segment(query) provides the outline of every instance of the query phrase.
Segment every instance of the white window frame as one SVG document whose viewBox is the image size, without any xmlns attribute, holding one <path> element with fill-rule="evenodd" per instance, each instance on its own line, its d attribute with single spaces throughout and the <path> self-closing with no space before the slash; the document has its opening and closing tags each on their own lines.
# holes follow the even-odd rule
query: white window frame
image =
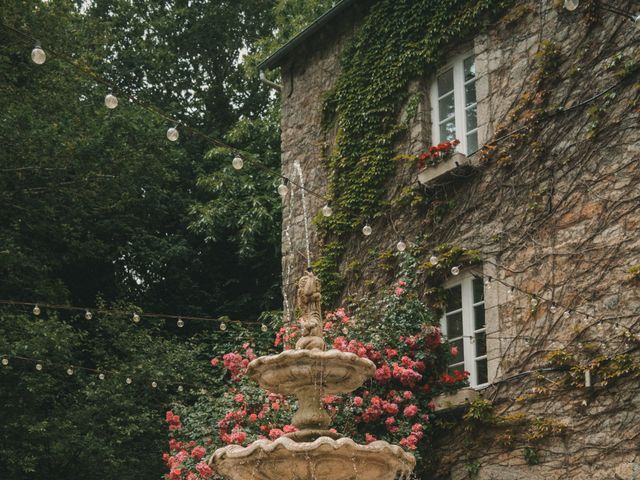
<svg viewBox="0 0 640 480">
<path fill-rule="evenodd" d="M 439 69 L 431 85 L 430 97 L 431 101 L 432 123 L 432 139 L 434 146 L 444 141 L 440 136 L 440 126 L 439 101 L 442 96 L 439 97 L 437 77 L 453 68 L 453 79 L 454 87 L 453 91 L 454 99 L 454 113 L 456 133 L 456 137 L 461 143 L 456 147 L 456 151 L 468 155 L 473 152 L 468 152 L 467 135 L 474 133 L 478 133 L 478 123 L 477 82 L 478 78 L 477 69 L 474 79 L 465 82 L 464 75 L 464 60 L 475 55 L 474 50 L 469 50 L 463 54 L 457 55 L 448 63 L 443 68 Z M 465 86 L 472 82 L 476 82 L 476 102 L 468 107 L 465 106 Z M 476 107 L 476 128 L 467 131 L 466 121 L 466 110 Z M 480 140 L 478 135 L 478 146 Z"/>
<path fill-rule="evenodd" d="M 444 336 L 448 337 L 446 316 L 449 314 L 462 311 L 462 316 L 464 356 L 463 361 L 457 361 L 451 364 L 451 367 L 463 364 L 465 371 L 469 372 L 469 378 L 470 386 L 477 389 L 485 387 L 489 385 L 489 381 L 482 383 L 478 383 L 478 371 L 475 364 L 479 360 L 485 360 L 487 363 L 487 380 L 489 380 L 488 360 L 487 351 L 484 355 L 476 356 L 476 344 L 475 340 L 478 333 L 485 333 L 485 343 L 487 340 L 486 290 L 484 287 L 484 283 L 480 276 L 480 280 L 483 284 L 483 300 L 479 302 L 474 302 L 473 293 L 473 280 L 478 277 L 468 272 L 446 282 L 443 287 L 447 289 L 453 288 L 461 285 L 462 308 L 450 312 L 444 312 L 441 318 L 441 330 Z M 475 329 L 474 307 L 482 304 L 485 308 L 485 323 L 483 328 L 479 329 Z"/>
</svg>

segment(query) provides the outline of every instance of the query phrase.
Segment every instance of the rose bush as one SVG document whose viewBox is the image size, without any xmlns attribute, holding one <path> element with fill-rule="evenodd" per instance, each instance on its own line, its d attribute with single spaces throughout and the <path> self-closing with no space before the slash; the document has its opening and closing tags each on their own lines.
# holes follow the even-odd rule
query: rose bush
<svg viewBox="0 0 640 480">
<path fill-rule="evenodd" d="M 467 373 L 446 370 L 454 352 L 441 335 L 438 316 L 420 300 L 410 273 L 413 263 L 410 256 L 405 255 L 403 277 L 392 286 L 388 294 L 379 299 L 363 299 L 359 304 L 326 313 L 324 327 L 325 339 L 330 347 L 371 360 L 377 366 L 373 379 L 350 395 L 325 395 L 323 402 L 333 419 L 333 426 L 338 432 L 365 444 L 381 439 L 400 445 L 415 454 L 419 460 L 428 456 L 435 427 L 433 421 L 433 396 L 466 385 Z M 230 444 L 246 445 L 262 437 L 274 440 L 297 429 L 290 422 L 296 407 L 295 400 L 261 390 L 245 376 L 247 366 L 256 356 L 251 342 L 245 342 L 239 350 L 211 359 L 212 368 L 228 383 L 228 390 L 219 398 L 202 397 L 194 406 L 176 406 L 174 410 L 180 412 L 180 417 L 170 410 L 166 416 L 170 438 L 169 451 L 163 455 L 169 471 L 165 477 L 172 480 L 197 480 L 217 477 L 204 461 L 216 448 Z M 295 326 L 282 326 L 275 335 L 274 347 L 292 349 L 300 330 Z"/>
</svg>

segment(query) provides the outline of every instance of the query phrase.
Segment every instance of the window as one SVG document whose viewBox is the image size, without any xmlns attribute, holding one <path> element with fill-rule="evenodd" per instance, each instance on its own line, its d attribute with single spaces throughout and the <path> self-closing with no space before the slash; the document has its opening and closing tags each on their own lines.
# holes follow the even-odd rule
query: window
<svg viewBox="0 0 640 480">
<path fill-rule="evenodd" d="M 453 358 L 453 362 L 449 367 L 449 372 L 467 370 L 470 374 L 470 385 L 474 387 L 481 386 L 488 383 L 487 350 L 485 315 L 484 286 L 483 280 L 471 275 L 467 275 L 446 286 L 446 307 L 441 322 L 442 331 L 452 346 L 458 347 L 458 354 Z"/>
<path fill-rule="evenodd" d="M 457 138 L 461 142 L 458 148 L 462 153 L 469 155 L 478 149 L 477 107 L 476 96 L 476 75 L 474 54 L 467 54 L 456 57 L 449 65 L 439 72 L 432 86 L 431 95 L 433 135 L 434 144 L 452 140 Z"/>
</svg>

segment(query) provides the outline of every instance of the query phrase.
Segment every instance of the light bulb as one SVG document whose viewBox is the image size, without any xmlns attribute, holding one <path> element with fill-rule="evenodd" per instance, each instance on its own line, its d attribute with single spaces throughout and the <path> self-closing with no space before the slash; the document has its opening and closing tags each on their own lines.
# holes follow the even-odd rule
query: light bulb
<svg viewBox="0 0 640 480">
<path fill-rule="evenodd" d="M 166 135 L 168 140 L 172 141 L 173 142 L 177 141 L 179 137 L 179 133 L 177 129 L 178 128 L 172 127 L 167 130 L 167 131 Z"/>
<path fill-rule="evenodd" d="M 568 310 L 564 312 L 563 315 L 564 318 L 569 318 L 570 316 L 570 311 Z"/>
<path fill-rule="evenodd" d="M 7 366 L 9 363 L 9 359 L 5 357 L 4 359 L 3 357 L 1 362 L 3 366 Z"/>
<path fill-rule="evenodd" d="M 133 322 L 135 323 L 139 323 L 140 321 L 140 315 L 136 313 L 134 313 L 132 317 Z"/>
<path fill-rule="evenodd" d="M 553 303 L 550 307 L 550 312 L 552 313 L 556 313 L 557 309 L 557 306 L 554 304 Z"/>
<path fill-rule="evenodd" d="M 538 300 L 534 297 L 532 297 L 531 300 L 531 305 L 532 307 L 536 307 L 538 304 Z"/>
<path fill-rule="evenodd" d="M 239 156 L 236 156 L 232 161 L 232 165 L 234 169 L 239 170 L 241 170 L 243 167 L 244 163 L 243 159 Z"/>
<path fill-rule="evenodd" d="M 370 236 L 372 233 L 372 229 L 367 223 L 362 229 L 362 233 L 366 236 Z"/>
<path fill-rule="evenodd" d="M 322 208 L 322 213 L 324 217 L 329 217 L 331 216 L 333 212 L 331 207 L 327 204 Z"/>
<path fill-rule="evenodd" d="M 36 47 L 32 50 L 31 54 L 31 58 L 34 63 L 40 65 L 46 62 L 46 54 L 44 51 L 40 46 L 41 45 L 36 45 Z"/>
<path fill-rule="evenodd" d="M 579 4 L 579 0 L 564 0 L 564 8 L 569 11 L 574 11 L 578 8 Z"/>
<path fill-rule="evenodd" d="M 400 252 L 404 252 L 406 249 L 406 243 L 402 240 L 398 242 L 396 246 L 398 251 Z"/>
<path fill-rule="evenodd" d="M 41 310 L 38 305 L 35 305 L 33 309 L 33 313 L 35 316 L 39 316 L 41 312 Z"/>
<path fill-rule="evenodd" d="M 92 318 L 92 313 L 88 310 L 86 310 L 85 315 L 85 319 L 87 320 L 91 320 Z"/>
<path fill-rule="evenodd" d="M 66 371 L 67 374 L 71 376 L 72 374 L 73 376 L 74 370 L 72 368 L 68 368 Z"/>
<path fill-rule="evenodd" d="M 36 370 L 41 371 L 43 369 L 43 365 L 41 363 L 37 363 L 35 366 Z"/>
<path fill-rule="evenodd" d="M 460 271 L 459 267 L 455 266 L 451 268 L 451 274 L 455 276 L 457 276 L 460 272 Z"/>
<path fill-rule="evenodd" d="M 222 322 L 220 325 L 220 329 L 221 331 L 225 331 L 227 328 L 227 327 L 226 323 Z"/>
<path fill-rule="evenodd" d="M 286 184 L 283 183 L 278 186 L 277 190 L 280 196 L 284 197 L 286 196 L 288 192 L 288 188 Z"/>
<path fill-rule="evenodd" d="M 184 389 L 182 385 L 180 385 L 177 387 L 177 391 L 179 392 L 183 392 Z"/>
<path fill-rule="evenodd" d="M 180 317 L 177 321 L 177 326 L 180 328 L 184 327 L 184 322 Z"/>
<path fill-rule="evenodd" d="M 151 385 L 153 388 L 157 388 L 157 384 L 154 380 L 151 384 Z"/>
<path fill-rule="evenodd" d="M 101 372 L 98 376 L 98 377 L 100 380 L 104 380 L 105 379 L 105 375 L 102 373 Z"/>
<path fill-rule="evenodd" d="M 110 93 L 105 96 L 105 101 L 104 99 L 105 106 L 109 109 L 115 109 L 118 105 L 118 100 L 116 96 Z"/>
<path fill-rule="evenodd" d="M 125 384 L 130 384 L 132 383 L 132 379 L 129 377 L 127 377 L 125 381 L 127 383 Z"/>
<path fill-rule="evenodd" d="M 435 266 L 438 265 L 439 261 L 437 257 L 438 256 L 432 255 L 429 260 L 431 264 L 431 265 Z"/>
<path fill-rule="evenodd" d="M 348 335 L 349 331 L 347 327 L 345 327 L 342 329 L 342 333 L 345 335 Z"/>
<path fill-rule="evenodd" d="M 268 330 L 268 326 L 266 324 L 262 324 L 261 327 L 261 331 L 263 332 L 267 332 Z"/>
</svg>

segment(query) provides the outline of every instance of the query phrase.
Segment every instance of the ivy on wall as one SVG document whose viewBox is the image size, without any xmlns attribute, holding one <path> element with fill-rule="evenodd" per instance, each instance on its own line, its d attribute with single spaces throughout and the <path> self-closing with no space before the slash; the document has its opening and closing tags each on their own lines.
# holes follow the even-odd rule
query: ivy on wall
<svg viewBox="0 0 640 480">
<path fill-rule="evenodd" d="M 323 282 L 325 303 L 332 304 L 342 294 L 343 282 L 339 267 L 347 240 L 354 231 L 380 214 L 386 182 L 394 171 L 394 146 L 407 128 L 399 120 L 399 112 L 410 96 L 408 85 L 412 79 L 432 73 L 445 59 L 449 48 L 478 33 L 484 24 L 513 3 L 505 0 L 450 0 L 444 1 L 422 0 L 380 0 L 373 5 L 369 13 L 345 50 L 342 59 L 342 74 L 338 80 L 335 89 L 328 94 L 325 101 L 325 125 L 337 122 L 337 140 L 335 150 L 326 162 L 329 175 L 328 193 L 334 212 L 332 217 L 318 219 L 318 229 L 323 239 L 320 256 L 314 267 Z"/>
</svg>

